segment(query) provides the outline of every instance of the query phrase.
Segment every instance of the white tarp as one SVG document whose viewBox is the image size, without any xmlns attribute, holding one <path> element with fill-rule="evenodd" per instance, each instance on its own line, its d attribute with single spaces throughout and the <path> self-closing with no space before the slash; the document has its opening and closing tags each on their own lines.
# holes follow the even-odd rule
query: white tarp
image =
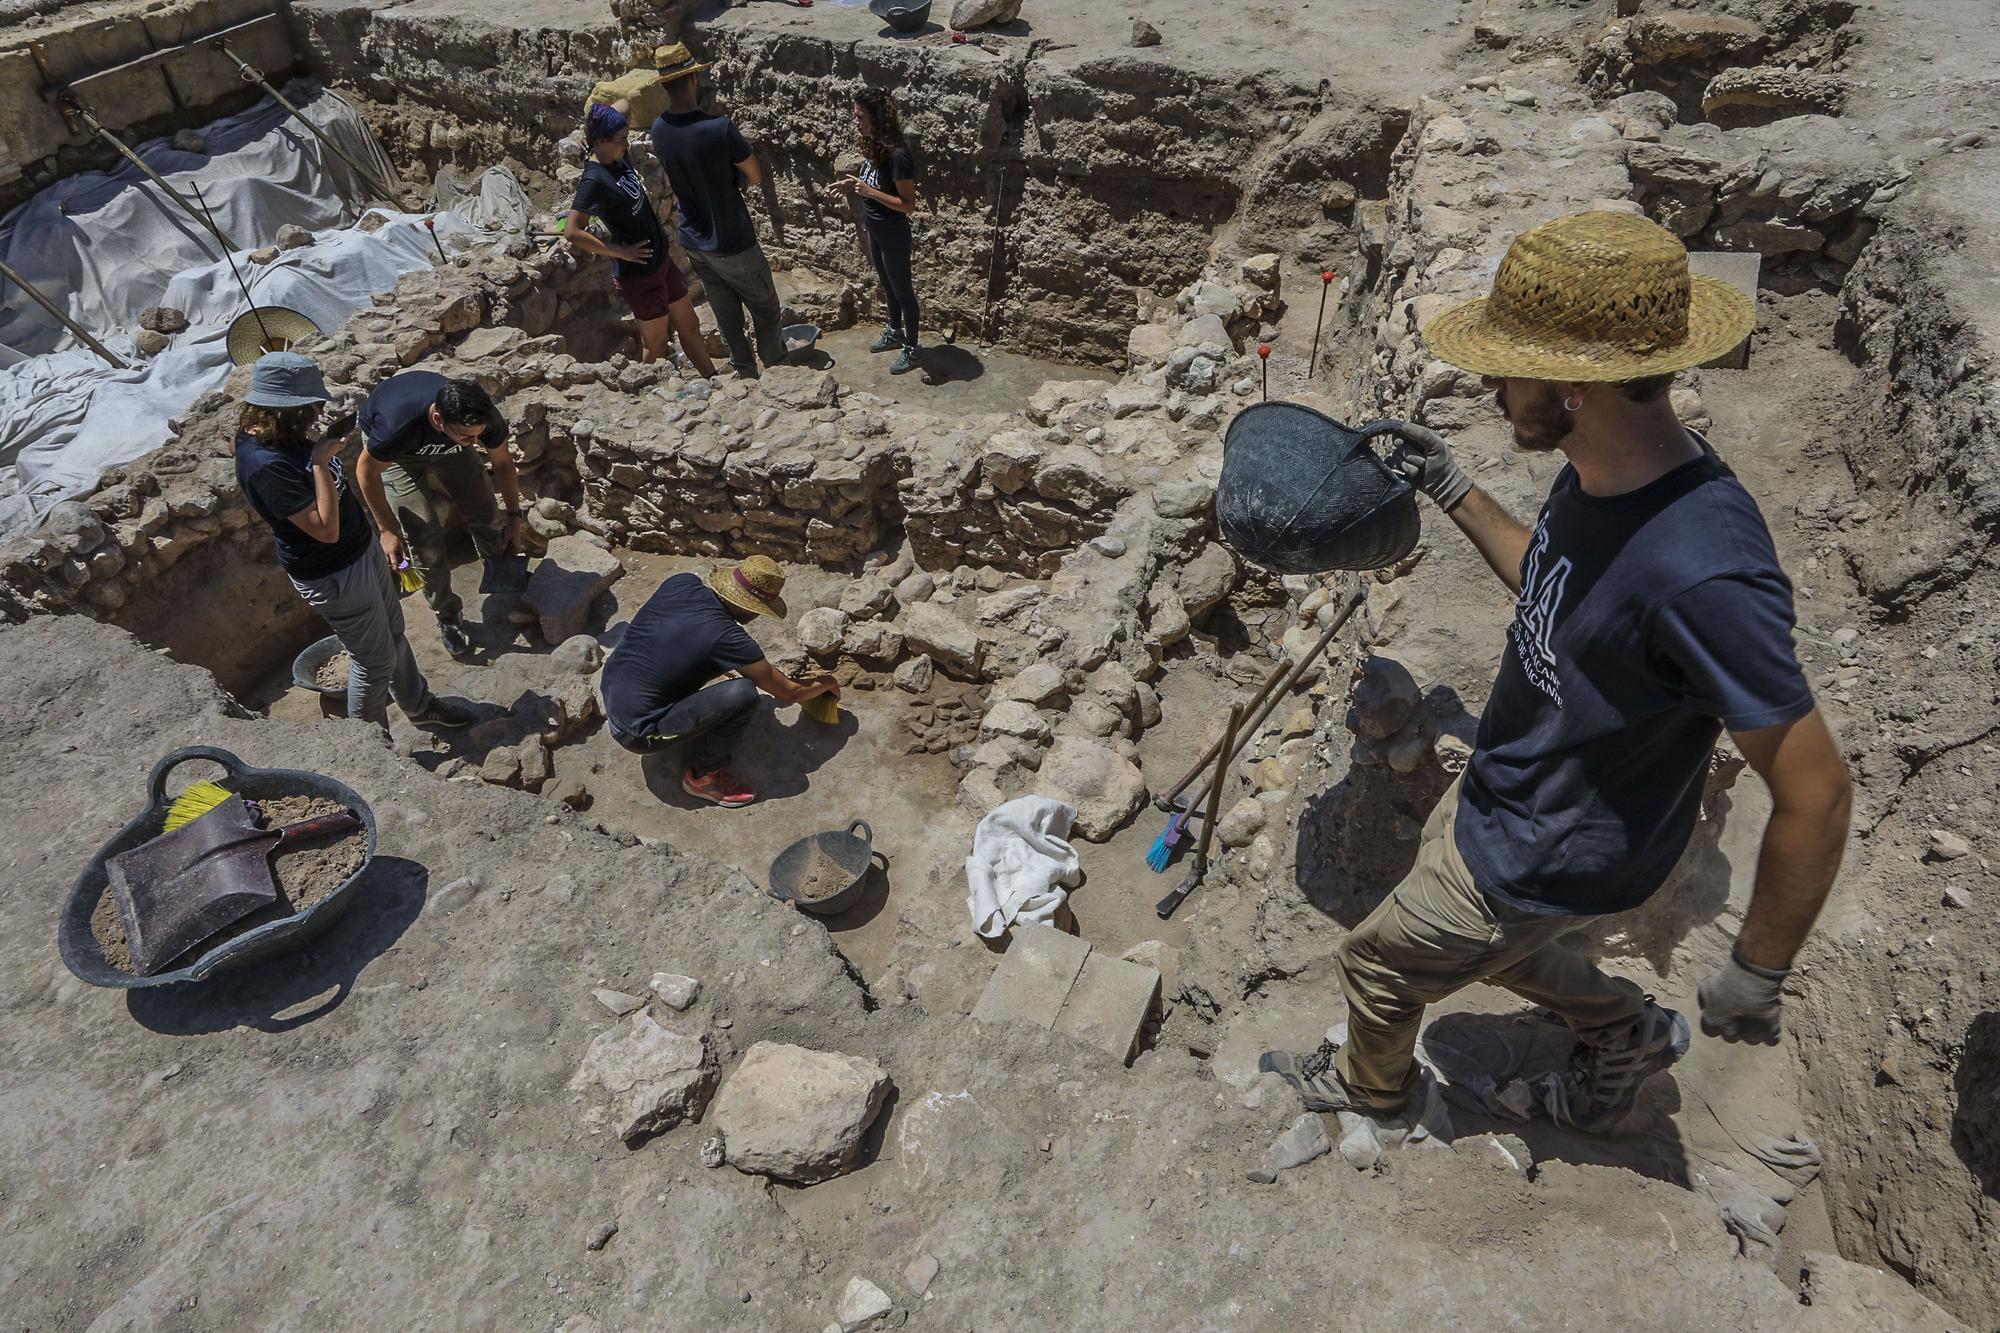
<svg viewBox="0 0 2000 1333">
<path fill-rule="evenodd" d="M 88 488 L 102 471 L 165 443 L 167 419 L 228 378 L 225 330 L 248 307 L 214 239 L 128 163 L 115 172 L 84 174 L 56 183 L 0 220 L 0 256 L 129 364 L 124 372 L 105 364 L 10 283 L 0 291 L 0 537 L 27 529 L 55 502 Z M 183 153 L 165 138 L 137 146 L 138 154 L 186 197 L 196 181 L 221 230 L 247 249 L 272 244 L 280 226 L 291 222 L 315 231 L 315 243 L 258 266 L 237 253 L 235 265 L 259 303 L 291 307 L 330 332 L 405 273 L 436 263 L 436 250 L 419 214 L 389 213 L 373 233 L 350 228 L 370 192 L 352 171 L 274 103 L 268 102 L 205 128 L 206 153 Z M 392 169 L 356 111 L 335 93 L 319 93 L 300 108 L 378 177 L 394 180 Z M 526 209 L 518 187 L 504 172 L 488 172 L 461 203 L 462 211 L 487 223 Z M 150 361 L 132 343 L 140 311 L 158 304 L 184 309 L 193 325 Z M 436 233 L 449 245 L 472 231 L 457 215 L 440 214 Z"/>
</svg>

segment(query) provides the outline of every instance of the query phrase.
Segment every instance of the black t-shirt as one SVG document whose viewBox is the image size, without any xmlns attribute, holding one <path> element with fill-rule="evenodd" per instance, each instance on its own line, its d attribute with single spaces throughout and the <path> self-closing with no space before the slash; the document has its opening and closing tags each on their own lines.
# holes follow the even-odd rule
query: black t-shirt
<svg viewBox="0 0 2000 1333">
<path fill-rule="evenodd" d="M 392 461 L 407 455 L 435 456 L 462 447 L 431 425 L 428 413 L 448 380 L 440 373 L 425 371 L 404 371 L 382 382 L 368 395 L 358 417 L 368 453 L 381 461 Z"/>
<path fill-rule="evenodd" d="M 651 258 L 645 263 L 614 260 L 614 271 L 620 278 L 643 276 L 653 273 L 668 259 L 668 242 L 641 177 L 627 158 L 607 166 L 593 159 L 587 162 L 571 208 L 602 220 L 616 242 L 622 245 L 651 244 Z"/>
<path fill-rule="evenodd" d="M 602 671 L 601 690 L 607 719 L 627 735 L 655 735 L 659 716 L 725 671 L 740 669 L 761 660 L 765 654 L 702 579 L 689 572 L 669 577 L 640 608 Z"/>
<path fill-rule="evenodd" d="M 1720 460 L 1710 451 L 1636 491 L 1597 498 L 1582 491 L 1572 467 L 1559 474 L 1524 556 L 1518 607 L 1462 786 L 1455 841 L 1480 889 L 1503 902 L 1542 912 L 1588 915 L 1626 910 L 1650 897 L 1677 863 L 1696 821 L 1711 751 L 1723 726 L 1740 732 L 1794 721 L 1812 709 L 1814 699 L 1794 653 L 1792 592 L 1756 503 Z"/>
<path fill-rule="evenodd" d="M 679 234 L 685 249 L 726 256 L 748 249 L 757 242 L 754 227 L 741 195 L 735 164 L 751 157 L 751 148 L 729 118 L 696 110 L 682 113 L 666 112 L 654 122 L 651 132 L 652 146 L 667 175 L 680 209 Z"/>
<path fill-rule="evenodd" d="M 363 509 L 347 482 L 338 457 L 328 463 L 338 497 L 339 533 L 334 543 L 319 542 L 292 523 L 290 517 L 316 504 L 315 484 L 309 470 L 310 451 L 269 445 L 246 432 L 237 436 L 235 451 L 236 478 L 243 493 L 274 534 L 279 562 L 287 574 L 302 581 L 323 578 L 341 571 L 365 554 L 374 536 Z"/>
<path fill-rule="evenodd" d="M 891 153 L 887 178 L 873 162 L 864 161 L 858 173 L 860 181 L 866 186 L 891 194 L 898 194 L 896 182 L 915 179 L 913 158 L 907 148 L 895 147 Z M 869 227 L 908 225 L 909 215 L 895 210 L 872 198 L 862 197 L 864 220 Z"/>
</svg>

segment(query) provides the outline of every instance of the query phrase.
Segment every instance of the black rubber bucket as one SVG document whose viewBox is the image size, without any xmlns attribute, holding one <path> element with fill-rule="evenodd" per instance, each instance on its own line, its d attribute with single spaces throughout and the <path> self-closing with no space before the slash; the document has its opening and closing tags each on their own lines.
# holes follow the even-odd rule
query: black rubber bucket
<svg viewBox="0 0 2000 1333">
<path fill-rule="evenodd" d="M 292 674 L 295 685 L 328 698 L 345 702 L 349 689 L 344 682 L 336 687 L 326 687 L 318 684 L 317 672 L 337 655 L 346 651 L 337 636 L 329 635 L 304 648 L 294 659 Z"/>
<path fill-rule="evenodd" d="M 1401 427 L 1401 421 L 1381 420 L 1354 429 L 1303 405 L 1276 401 L 1254 404 L 1237 415 L 1228 428 L 1215 508 L 1223 539 L 1253 564 L 1284 574 L 1313 574 L 1336 570 L 1372 570 L 1397 563 L 1415 547 L 1421 531 L 1415 489 L 1386 466 L 1368 442 Z"/>
<path fill-rule="evenodd" d="M 931 0 L 870 0 L 870 12 L 898 32 L 919 32 L 928 22 L 932 6 Z"/>
<path fill-rule="evenodd" d="M 768 894 L 815 915 L 836 915 L 858 899 L 874 861 L 871 827 L 857 818 L 843 831 L 829 831 L 811 834 L 794 842 L 775 858 L 770 869 Z M 835 893 L 809 901 L 800 896 L 809 859 L 815 847 L 837 863 L 850 879 L 846 886 Z"/>
<path fill-rule="evenodd" d="M 204 745 L 175 749 L 155 766 L 148 781 L 147 807 L 101 847 L 72 888 L 59 925 L 58 947 L 64 964 L 81 980 L 97 986 L 129 989 L 205 979 L 220 972 L 250 965 L 296 948 L 323 931 L 348 910 L 377 850 L 377 827 L 371 809 L 353 789 L 329 777 L 308 771 L 250 768 L 231 752 Z M 362 865 L 327 897 L 302 912 L 266 924 L 218 943 L 180 968 L 148 976 L 118 970 L 107 962 L 90 924 L 95 907 L 108 889 L 107 861 L 161 834 L 170 804 L 165 785 L 173 768 L 195 759 L 212 761 L 225 770 L 224 786 L 250 800 L 310 796 L 339 802 L 362 821 L 366 842 Z"/>
</svg>

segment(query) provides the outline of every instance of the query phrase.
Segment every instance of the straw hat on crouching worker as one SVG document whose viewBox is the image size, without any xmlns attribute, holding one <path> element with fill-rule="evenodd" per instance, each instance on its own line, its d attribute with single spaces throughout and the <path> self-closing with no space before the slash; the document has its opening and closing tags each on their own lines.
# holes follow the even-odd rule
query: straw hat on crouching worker
<svg viewBox="0 0 2000 1333">
<path fill-rule="evenodd" d="M 1596 211 L 1561 217 L 1517 236 L 1497 271 L 1492 294 L 1449 310 L 1424 327 L 1423 339 L 1437 357 L 1481 376 L 1576 382 L 1621 382 L 1682 371 L 1718 358 L 1738 345 L 1755 326 L 1754 306 L 1748 297 L 1718 279 L 1690 274 L 1686 249 L 1673 234 L 1649 220 L 1622 212 Z"/>
<path fill-rule="evenodd" d="M 708 585 L 722 600 L 740 609 L 775 618 L 783 618 L 787 613 L 781 593 L 786 578 L 780 567 L 768 557 L 755 555 L 732 567 L 717 566 L 708 576 Z"/>
</svg>

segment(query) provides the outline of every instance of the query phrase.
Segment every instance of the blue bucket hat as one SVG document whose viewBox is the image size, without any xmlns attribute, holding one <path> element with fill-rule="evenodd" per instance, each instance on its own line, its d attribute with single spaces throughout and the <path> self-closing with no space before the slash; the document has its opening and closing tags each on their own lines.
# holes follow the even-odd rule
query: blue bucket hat
<svg viewBox="0 0 2000 1333">
<path fill-rule="evenodd" d="M 628 118 L 606 103 L 593 103 L 588 111 L 586 118 L 586 138 L 588 143 L 593 144 L 611 139 L 628 127 Z"/>
<path fill-rule="evenodd" d="M 251 386 L 244 399 L 246 404 L 273 409 L 283 409 L 322 404 L 330 399 L 321 371 L 309 357 L 295 352 L 281 351 L 266 354 L 255 361 Z"/>
</svg>

